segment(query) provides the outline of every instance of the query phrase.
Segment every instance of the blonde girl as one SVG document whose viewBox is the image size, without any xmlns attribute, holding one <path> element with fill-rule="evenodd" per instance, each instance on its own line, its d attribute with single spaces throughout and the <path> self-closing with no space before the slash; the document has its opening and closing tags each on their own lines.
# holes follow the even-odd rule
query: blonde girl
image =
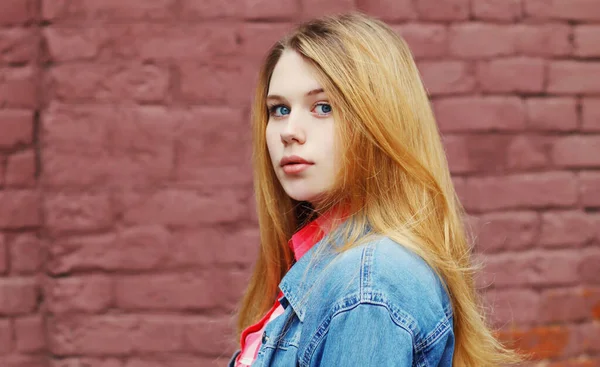
<svg viewBox="0 0 600 367">
<path fill-rule="evenodd" d="M 495 366 L 517 361 L 517 357 L 496 340 L 482 313 L 474 285 L 469 245 L 463 226 L 463 212 L 455 192 L 429 100 L 408 47 L 386 24 L 358 12 L 314 20 L 303 24 L 272 47 L 261 69 L 253 109 L 253 134 L 255 185 L 260 231 L 260 253 L 239 313 L 240 349 L 232 358 L 229 366 Z"/>
</svg>

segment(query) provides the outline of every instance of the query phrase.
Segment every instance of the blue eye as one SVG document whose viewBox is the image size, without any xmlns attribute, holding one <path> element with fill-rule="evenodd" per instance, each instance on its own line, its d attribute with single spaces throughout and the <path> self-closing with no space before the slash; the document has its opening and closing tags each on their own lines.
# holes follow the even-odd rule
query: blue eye
<svg viewBox="0 0 600 367">
<path fill-rule="evenodd" d="M 281 117 L 290 113 L 290 109 L 284 105 L 276 105 L 269 108 L 269 112 L 271 116 L 280 117 Z"/>
<path fill-rule="evenodd" d="M 331 113 L 332 111 L 332 107 L 330 104 L 326 103 L 320 103 L 315 106 L 315 107 L 317 114 L 322 115 L 327 115 Z M 320 112 L 319 110 L 320 108 Z"/>
</svg>

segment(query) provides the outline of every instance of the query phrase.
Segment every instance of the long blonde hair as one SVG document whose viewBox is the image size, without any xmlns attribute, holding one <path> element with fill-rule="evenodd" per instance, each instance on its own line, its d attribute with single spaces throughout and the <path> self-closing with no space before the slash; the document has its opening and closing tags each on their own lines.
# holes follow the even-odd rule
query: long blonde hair
<svg viewBox="0 0 600 367">
<path fill-rule="evenodd" d="M 454 189 L 440 137 L 430 104 L 412 56 L 405 42 L 384 23 L 359 12 L 322 18 L 305 23 L 272 47 L 260 72 L 253 108 L 253 146 L 254 180 L 260 231 L 260 251 L 251 280 L 241 305 L 238 323 L 239 331 L 258 320 L 272 306 L 279 282 L 292 264 L 292 255 L 287 242 L 299 225 L 294 201 L 288 197 L 276 178 L 268 152 L 265 137 L 268 114 L 265 102 L 271 75 L 283 51 L 290 50 L 297 52 L 313 66 L 333 107 L 339 151 L 340 167 L 334 187 L 318 209 L 323 210 L 343 201 L 350 209 L 353 225 L 345 234 L 344 250 L 358 244 L 357 240 L 367 224 L 372 232 L 386 235 L 422 257 L 442 278 L 451 298 L 453 309 L 455 341 L 453 364 L 459 366 L 494 366 L 518 361 L 517 356 L 501 344 L 487 325 L 474 284 L 471 251 L 463 225 L 463 211 Z"/>
</svg>

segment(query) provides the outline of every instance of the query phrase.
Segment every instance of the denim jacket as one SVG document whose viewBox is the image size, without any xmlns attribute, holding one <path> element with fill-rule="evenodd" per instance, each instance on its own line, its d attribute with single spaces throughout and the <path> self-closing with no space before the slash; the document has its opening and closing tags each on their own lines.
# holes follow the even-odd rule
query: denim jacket
<svg viewBox="0 0 600 367">
<path fill-rule="evenodd" d="M 366 243 L 341 253 L 320 246 L 324 241 L 318 243 L 293 265 L 279 285 L 283 295 L 280 300 L 285 312 L 268 324 L 262 338 L 262 343 L 253 366 L 415 366 L 420 367 L 451 366 L 454 347 L 453 321 L 450 300 L 438 276 L 421 258 L 387 237 L 378 237 Z M 234 354 L 229 366 L 233 366 L 239 351 Z"/>
</svg>

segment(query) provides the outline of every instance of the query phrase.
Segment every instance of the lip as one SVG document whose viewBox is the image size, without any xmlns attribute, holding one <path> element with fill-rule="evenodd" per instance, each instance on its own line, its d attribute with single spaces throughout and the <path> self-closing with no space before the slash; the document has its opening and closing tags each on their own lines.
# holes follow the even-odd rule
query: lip
<svg viewBox="0 0 600 367">
<path fill-rule="evenodd" d="M 311 162 L 310 162 L 306 160 L 299 156 L 293 155 L 289 156 L 287 156 L 283 157 L 280 161 L 280 166 L 283 167 L 287 165 L 294 164 L 304 164 L 311 165 L 315 163 Z"/>
<path fill-rule="evenodd" d="M 305 170 L 311 166 L 311 164 L 299 163 L 295 164 L 290 164 L 282 166 L 283 171 L 287 174 L 297 174 L 304 171 Z"/>
<path fill-rule="evenodd" d="M 283 171 L 287 174 L 297 174 L 304 171 L 314 164 L 313 162 L 310 162 L 298 156 L 293 155 L 291 156 L 287 156 L 281 159 L 280 164 Z"/>
</svg>

